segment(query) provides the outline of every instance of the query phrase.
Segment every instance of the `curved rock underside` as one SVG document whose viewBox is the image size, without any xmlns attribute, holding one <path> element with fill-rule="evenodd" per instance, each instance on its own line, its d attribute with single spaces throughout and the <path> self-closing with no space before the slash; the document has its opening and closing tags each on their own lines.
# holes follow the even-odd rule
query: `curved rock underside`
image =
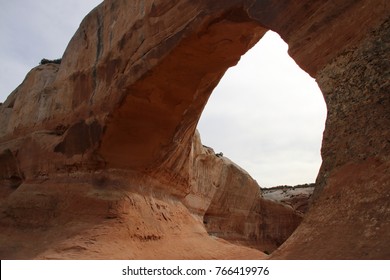
<svg viewBox="0 0 390 280">
<path fill-rule="evenodd" d="M 216 1 L 162 0 L 122 1 L 106 0 L 87 16 L 67 47 L 60 65 L 50 63 L 36 67 L 0 107 L 0 185 L 1 205 L 0 258 L 266 258 L 265 254 L 255 249 L 269 252 L 281 245 L 270 257 L 288 259 L 364 259 L 390 258 L 390 197 L 388 193 L 390 178 L 390 87 L 389 83 L 390 7 L 386 0 L 300 1 L 220 0 Z M 317 179 L 314 202 L 300 225 L 288 240 L 284 242 L 302 219 L 291 208 L 263 199 L 258 185 L 247 173 L 226 158 L 217 157 L 210 149 L 202 146 L 195 131 L 198 120 L 211 93 L 227 69 L 235 64 L 269 29 L 277 31 L 289 45 L 289 53 L 301 68 L 317 79 L 327 104 L 328 114 L 322 147 L 323 164 Z"/>
</svg>

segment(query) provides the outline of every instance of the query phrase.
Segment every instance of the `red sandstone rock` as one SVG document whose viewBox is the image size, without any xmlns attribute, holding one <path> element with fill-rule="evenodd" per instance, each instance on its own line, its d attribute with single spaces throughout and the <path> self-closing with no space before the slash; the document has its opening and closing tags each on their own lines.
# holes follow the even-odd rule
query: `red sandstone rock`
<svg viewBox="0 0 390 280">
<path fill-rule="evenodd" d="M 231 244 L 218 238 L 211 238 L 202 225 L 179 201 L 169 198 L 164 194 L 153 193 L 150 189 L 146 192 L 135 184 L 141 184 L 130 177 L 125 180 L 124 174 L 115 174 L 109 171 L 109 174 L 71 175 L 33 184 L 24 183 L 2 205 L 0 255 L 2 259 L 21 259 L 144 259 L 232 259 L 263 258 L 263 254 L 256 250 Z"/>
<path fill-rule="evenodd" d="M 215 218 L 230 207 L 219 203 L 213 197 L 220 197 L 232 205 L 232 214 L 243 208 L 246 218 L 244 230 L 235 215 L 224 229 L 246 238 L 255 231 L 256 239 L 267 231 L 256 226 L 258 213 L 265 213 L 274 206 L 243 200 L 232 185 L 216 190 L 213 196 L 205 191 L 214 189 L 200 172 L 201 168 L 193 153 L 193 139 L 197 122 L 210 94 L 228 67 L 236 64 L 242 54 L 255 44 L 269 28 L 278 32 L 289 45 L 289 52 L 299 65 L 317 80 L 327 103 L 328 115 L 322 150 L 323 164 L 317 179 L 316 200 L 302 224 L 271 258 L 390 258 L 389 239 L 389 200 L 387 196 L 389 178 L 390 124 L 388 75 L 389 23 L 390 8 L 386 0 L 294 1 L 219 0 L 215 1 L 122 1 L 106 0 L 86 17 L 65 51 L 61 65 L 45 64 L 32 70 L 24 82 L 0 107 L 0 133 L 1 233 L 0 252 L 2 258 L 260 258 L 262 253 L 209 238 L 199 216 L 213 217 L 209 226 L 218 225 Z M 215 166 L 228 174 L 239 173 L 234 165 L 224 162 L 228 165 Z M 248 187 L 242 195 L 257 194 L 252 187 Z M 176 251 L 168 244 L 175 244 Z"/>
<path fill-rule="evenodd" d="M 196 133 L 193 142 L 193 147 L 191 155 L 193 159 L 191 190 L 184 200 L 185 205 L 203 217 L 204 224 L 209 234 L 240 244 L 259 249 L 263 251 L 271 252 L 284 242 L 292 233 L 301 222 L 302 216 L 290 207 L 263 199 L 260 187 L 254 179 L 244 170 L 225 157 L 215 154 L 212 149 L 202 146 L 198 133 Z"/>
</svg>

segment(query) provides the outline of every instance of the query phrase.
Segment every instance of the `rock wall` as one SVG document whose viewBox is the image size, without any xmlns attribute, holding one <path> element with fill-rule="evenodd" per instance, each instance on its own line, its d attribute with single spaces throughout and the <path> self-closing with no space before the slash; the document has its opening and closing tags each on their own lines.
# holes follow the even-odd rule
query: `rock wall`
<svg viewBox="0 0 390 280">
<path fill-rule="evenodd" d="M 317 77 L 317 81 L 322 91 L 328 107 L 326 126 L 322 147 L 323 164 L 319 176 L 320 184 L 325 185 L 330 171 L 349 162 L 361 162 L 370 158 L 376 158 L 388 161 L 389 149 L 390 100 L 389 69 L 388 49 L 390 43 L 389 18 L 378 29 L 368 34 L 368 38 L 355 48 L 346 50 L 320 71 Z"/>
<path fill-rule="evenodd" d="M 216 155 L 212 149 L 202 146 L 199 134 L 195 133 L 193 144 L 193 151 L 191 155 L 193 159 L 191 190 L 184 200 L 185 205 L 195 213 L 199 213 L 202 218 L 206 229 L 210 235 L 219 237 L 234 243 L 251 247 L 270 253 L 282 244 L 295 230 L 302 220 L 302 215 L 293 209 L 282 204 L 264 199 L 259 185 L 247 172 L 227 158 L 221 155 Z"/>
<path fill-rule="evenodd" d="M 243 198 L 256 194 L 249 179 L 244 193 L 237 193 L 242 175 L 232 163 L 216 164 L 209 174 L 239 175 L 228 180 L 231 184 L 219 189 L 213 183 L 221 183 L 225 179 L 208 177 L 207 164 L 220 163 L 215 159 L 203 166 L 202 160 L 195 158 L 193 140 L 198 120 L 210 94 L 228 68 L 236 64 L 240 57 L 258 41 L 269 28 L 278 32 L 289 45 L 289 53 L 299 65 L 318 81 L 328 107 L 328 116 L 322 150 L 323 164 L 317 180 L 316 200 L 302 224 L 288 241 L 270 257 L 281 258 L 389 258 L 388 238 L 389 226 L 388 172 L 389 166 L 389 71 L 387 55 L 389 48 L 388 22 L 390 8 L 386 0 L 292 1 L 220 0 L 216 1 L 164 0 L 121 1 L 106 0 L 85 18 L 66 49 L 60 65 L 47 64 L 36 67 L 0 107 L 0 161 L 1 201 L 2 257 L 93 257 L 95 239 L 103 247 L 115 241 L 105 238 L 108 228 L 117 228 L 121 233 L 116 242 L 132 239 L 134 254 L 124 256 L 119 250 L 110 257 L 142 257 L 146 247 L 167 257 L 222 257 L 224 253 L 211 252 L 204 248 L 191 256 L 181 252 L 163 253 L 165 248 L 149 244 L 164 244 L 160 240 L 188 233 L 194 243 L 183 243 L 181 248 L 197 248 L 201 240 L 215 248 L 223 245 L 207 236 L 200 217 L 204 216 L 210 231 L 247 240 L 260 240 L 265 236 L 264 221 L 257 218 L 271 206 Z M 53 256 L 43 244 L 40 252 L 30 253 L 28 242 L 22 241 L 31 226 L 49 239 L 51 246 L 58 249 Z M 130 226 L 131 221 L 144 218 L 127 215 L 137 194 L 144 200 L 134 212 L 144 213 L 148 207 L 153 209 L 146 222 L 146 228 Z M 225 256 L 241 256 L 246 249 L 224 244 Z M 53 236 L 63 222 L 60 217 L 70 224 L 61 242 Z M 85 245 L 59 246 L 73 236 L 81 237 Z M 159 219 L 168 220 L 163 205 L 177 215 L 168 227 Z M 95 224 L 86 223 L 90 207 L 97 210 Z M 105 211 L 122 211 L 112 222 Z M 88 241 L 78 234 L 81 228 L 88 228 Z M 12 244 L 19 244 L 18 255 L 10 255 Z M 285 232 L 274 229 L 279 244 Z M 78 196 L 81 207 L 76 207 L 69 201 Z M 77 215 L 61 216 L 77 208 Z M 179 232 L 175 232 L 175 224 L 183 225 Z M 158 207 L 149 200 L 161 200 Z M 38 221 L 32 225 L 27 216 Z M 231 218 L 223 217 L 229 209 Z M 108 250 L 102 256 L 110 256 Z M 256 253 L 250 256 L 264 257 Z"/>
<path fill-rule="evenodd" d="M 389 160 L 390 150 L 390 107 L 389 62 L 388 55 L 390 44 L 390 24 L 388 19 L 377 29 L 369 33 L 366 39 L 357 46 L 342 53 L 319 72 L 317 80 L 325 97 L 328 108 L 328 113 L 322 148 L 323 163 L 317 180 L 319 187 L 316 191 L 317 198 L 303 223 L 286 244 L 275 254 L 275 258 L 326 258 L 330 256 L 337 259 L 343 258 L 354 259 L 390 259 L 390 248 L 388 243 L 390 228 L 390 197 L 388 193 L 390 185 L 390 164 Z"/>
</svg>

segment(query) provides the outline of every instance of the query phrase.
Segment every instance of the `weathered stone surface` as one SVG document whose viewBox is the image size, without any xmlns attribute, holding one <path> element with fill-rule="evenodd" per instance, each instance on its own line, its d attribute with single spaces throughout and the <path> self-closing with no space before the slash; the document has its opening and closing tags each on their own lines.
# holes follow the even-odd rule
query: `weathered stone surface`
<svg viewBox="0 0 390 280">
<path fill-rule="evenodd" d="M 0 191 L 0 198 L 2 199 L 6 197 L 11 193 L 22 183 L 24 176 L 20 169 L 19 164 L 14 154 L 8 149 L 5 149 L 0 155 L 0 182 L 1 186 Z"/>
<path fill-rule="evenodd" d="M 323 162 L 320 173 L 319 182 L 322 186 L 326 184 L 326 180 L 329 176 L 331 171 L 349 162 L 358 162 L 373 158 L 388 160 L 390 148 L 390 87 L 389 83 L 390 73 L 390 63 L 388 55 L 390 43 L 390 24 L 389 19 L 379 27 L 379 29 L 370 33 L 368 38 L 358 46 L 344 52 L 322 69 L 317 78 L 318 83 L 322 91 L 328 107 L 328 112 L 322 147 Z"/>
<path fill-rule="evenodd" d="M 235 243 L 242 244 L 270 253 L 285 241 L 299 225 L 303 216 L 290 207 L 264 199 L 260 187 L 254 179 L 244 170 L 227 158 L 217 154 L 210 148 L 202 146 L 199 135 L 195 133 L 191 155 L 193 159 L 191 187 L 190 193 L 185 197 L 184 202 L 187 207 L 201 216 L 209 234 L 228 240 Z"/>
<path fill-rule="evenodd" d="M 323 163 L 317 181 L 319 187 L 315 192 L 317 197 L 302 225 L 274 256 L 278 258 L 313 258 L 386 259 L 390 258 L 389 236 L 390 228 L 390 197 L 388 193 L 390 181 L 390 100 L 389 71 L 390 23 L 388 19 L 375 31 L 368 34 L 367 38 L 354 48 L 344 52 L 325 67 L 319 74 L 317 80 L 323 92 L 328 108 L 328 114 L 322 149 Z"/>
<path fill-rule="evenodd" d="M 193 217 L 180 201 L 169 198 L 164 194 L 153 191 L 153 182 L 134 180 L 133 174 L 116 173 L 111 171 L 88 174 L 71 174 L 54 178 L 41 182 L 22 184 L 7 200 L 2 202 L 0 255 L 2 259 L 28 259 L 32 258 L 45 259 L 209 259 L 213 258 L 224 259 L 254 259 L 265 258 L 260 251 L 232 244 L 217 238 L 210 237 L 199 220 Z"/>
<path fill-rule="evenodd" d="M 297 1 L 220 0 L 216 1 L 122 1 L 106 0 L 87 16 L 66 49 L 60 65 L 48 63 L 37 67 L 28 74 L 25 80 L 0 107 L 0 165 L 5 171 L 0 171 L 2 192 L 1 211 L 1 257 L 92 258 L 99 256 L 115 258 L 185 258 L 242 257 L 251 251 L 209 238 L 199 216 L 211 217 L 209 226 L 216 225 L 216 218 L 229 206 L 219 204 L 218 197 L 232 205 L 233 214 L 242 209 L 248 210 L 246 225 L 234 215 L 225 221 L 220 233 L 232 232 L 246 238 L 253 232 L 265 235 L 265 230 L 255 226 L 257 213 L 265 213 L 269 207 L 242 198 L 254 194 L 252 186 L 239 195 L 233 186 L 218 189 L 202 176 L 200 164 L 194 157 L 193 138 L 197 122 L 210 94 L 228 67 L 232 65 L 270 29 L 279 32 L 289 45 L 289 52 L 298 64 L 318 81 L 328 106 L 328 115 L 322 151 L 324 161 L 317 180 L 316 200 L 302 224 L 288 241 L 270 257 L 281 258 L 389 258 L 388 238 L 390 209 L 387 194 L 389 178 L 389 71 L 388 58 L 389 46 L 388 21 L 390 8 L 386 0 Z M 188 235 L 192 242 L 183 241 L 177 248 L 191 253 L 175 252 L 161 245 L 168 240 L 177 240 Z M 129 250 L 116 250 L 110 255 L 108 250 L 130 239 L 129 248 L 138 248 L 129 255 Z M 32 248 L 26 240 L 31 240 L 31 228 L 41 237 L 40 248 Z M 174 218 L 165 224 L 161 209 L 167 202 Z M 214 166 L 227 174 L 235 173 L 235 166 L 227 164 Z M 144 201 L 131 212 L 133 197 Z M 130 226 L 142 221 L 148 224 L 143 228 Z M 212 250 L 199 246 L 204 241 Z M 148 207 L 158 209 L 148 215 Z M 184 226 L 177 233 L 174 225 Z M 259 252 L 250 257 L 263 257 Z M 159 208 L 155 203 L 150 200 L 159 200 Z M 18 182 L 14 184 L 9 181 L 17 178 Z"/>
<path fill-rule="evenodd" d="M 252 3 L 248 11 L 251 17 L 259 21 L 262 25 L 266 26 L 280 34 L 283 39 L 289 44 L 289 53 L 301 68 L 308 72 L 311 76 L 316 77 L 317 73 L 321 69 L 343 51 L 357 44 L 374 27 L 379 25 L 389 14 L 389 7 L 385 0 L 343 0 L 338 2 L 317 0 L 311 1 L 296 1 L 289 0 L 285 1 L 247 1 Z"/>
<path fill-rule="evenodd" d="M 389 217 L 390 197 L 388 193 L 390 163 L 373 158 L 368 160 L 347 164 L 334 170 L 329 178 L 326 186 L 316 202 L 312 206 L 299 227 L 286 242 L 273 253 L 272 258 L 279 259 L 380 259 L 389 259 L 389 246 L 387 241 L 389 237 Z"/>
<path fill-rule="evenodd" d="M 304 215 L 308 211 L 310 204 L 311 198 L 316 184 L 304 184 L 306 185 L 290 186 L 281 186 L 269 188 L 262 189 L 263 198 L 268 199 L 282 203 L 291 207 L 296 211 Z"/>
</svg>

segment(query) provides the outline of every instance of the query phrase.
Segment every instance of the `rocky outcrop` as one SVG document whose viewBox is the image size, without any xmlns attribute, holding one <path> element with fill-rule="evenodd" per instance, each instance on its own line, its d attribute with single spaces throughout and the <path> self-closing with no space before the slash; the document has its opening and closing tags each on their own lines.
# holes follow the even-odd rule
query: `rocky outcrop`
<svg viewBox="0 0 390 280">
<path fill-rule="evenodd" d="M 264 235 L 263 220 L 257 218 L 257 212 L 267 212 L 253 199 L 245 199 L 255 194 L 252 181 L 246 178 L 246 192 L 237 192 L 240 177 L 237 166 L 223 160 L 224 164 L 214 164 L 233 183 L 220 189 L 202 174 L 202 162 L 194 157 L 193 139 L 198 120 L 210 94 L 228 67 L 236 64 L 240 57 L 259 40 L 268 29 L 278 32 L 289 45 L 289 53 L 301 67 L 318 80 L 329 109 L 322 149 L 323 163 L 316 183 L 315 200 L 303 222 L 294 233 L 271 257 L 280 258 L 389 258 L 388 240 L 390 207 L 388 198 L 390 134 L 388 83 L 389 18 L 390 10 L 386 0 L 302 1 L 258 1 L 254 0 L 204 1 L 122 1 L 106 0 L 85 18 L 66 49 L 60 65 L 48 63 L 33 69 L 22 83 L 0 107 L 0 164 L 1 197 L 1 257 L 83 258 L 107 257 L 118 258 L 192 258 L 237 257 L 241 256 L 264 257 L 260 254 L 208 237 L 200 217 L 205 217 L 210 231 L 224 234 L 246 238 L 255 232 L 257 237 Z M 24 241 L 32 228 L 40 241 L 38 248 Z M 178 240 L 175 252 L 162 245 L 173 239 Z M 121 248 L 110 255 L 108 248 L 118 247 L 126 239 L 128 251 Z M 219 252 L 199 246 L 203 241 Z M 222 185 L 224 179 L 216 177 L 214 183 Z M 232 221 L 223 216 L 229 208 Z M 231 204 L 226 206 L 214 197 Z"/>
<path fill-rule="evenodd" d="M 282 203 L 291 207 L 296 211 L 304 215 L 308 210 L 310 205 L 310 201 L 316 184 L 303 184 L 305 185 L 289 186 L 279 186 L 270 188 L 266 188 L 262 189 L 263 198 Z"/>
<path fill-rule="evenodd" d="M 282 204 L 264 199 L 260 186 L 247 172 L 222 155 L 214 153 L 211 148 L 202 146 L 199 134 L 195 133 L 193 144 L 192 156 L 193 160 L 191 192 L 186 197 L 184 201 L 185 205 L 194 212 L 199 213 L 209 234 L 216 236 L 237 244 L 241 244 L 270 253 L 278 247 L 288 238 L 301 222 L 303 216 L 293 209 Z"/>
</svg>

